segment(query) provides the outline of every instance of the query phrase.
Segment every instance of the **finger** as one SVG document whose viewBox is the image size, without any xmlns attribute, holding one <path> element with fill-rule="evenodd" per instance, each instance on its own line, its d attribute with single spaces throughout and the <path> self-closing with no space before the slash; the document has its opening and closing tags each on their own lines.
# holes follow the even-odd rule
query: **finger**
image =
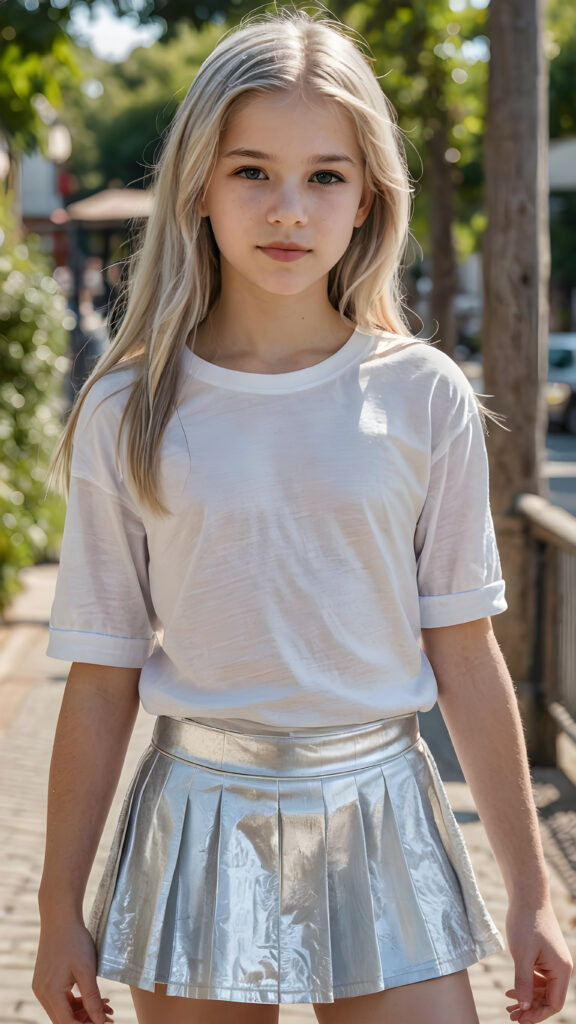
<svg viewBox="0 0 576 1024">
<path fill-rule="evenodd" d="M 73 1013 L 74 1020 L 82 1024 L 91 1024 L 91 1019 L 86 1009 L 84 1008 L 82 998 L 75 996 L 71 991 L 67 993 L 68 1000 Z M 112 1018 L 113 1012 L 113 1008 L 110 1006 L 109 999 L 106 997 L 102 1000 L 107 1018 Z"/>
<path fill-rule="evenodd" d="M 541 991 L 545 989 L 547 985 L 547 978 L 535 971 L 534 972 L 533 981 L 534 991 Z M 505 994 L 508 998 L 517 999 L 517 995 L 516 990 L 513 988 L 506 991 Z"/>
<path fill-rule="evenodd" d="M 531 1007 L 540 1006 L 543 1002 L 547 1002 L 546 993 L 547 986 L 545 980 L 535 975 L 535 979 L 533 989 L 533 995 Z M 512 999 L 516 999 L 516 1003 L 506 1008 L 509 1011 L 520 1008 L 520 1004 L 517 998 L 515 990 L 512 989 L 505 992 L 505 995 Z"/>
<path fill-rule="evenodd" d="M 82 1002 L 82 1006 L 89 1016 L 91 1024 L 106 1024 L 107 1020 L 107 1016 L 105 1004 L 102 998 L 94 975 L 84 975 L 76 977 L 76 980 Z"/>
<path fill-rule="evenodd" d="M 81 998 L 73 996 L 72 993 L 68 993 L 68 998 L 74 1019 L 79 1024 L 90 1024 L 90 1018 L 86 1010 L 83 1005 Z"/>
<path fill-rule="evenodd" d="M 566 977 L 553 976 L 549 979 L 547 987 L 547 1004 L 553 1008 L 553 1012 L 557 1012 L 563 1007 L 566 997 L 570 980 L 571 972 L 567 968 Z"/>
<path fill-rule="evenodd" d="M 76 996 L 70 991 L 67 994 L 70 1004 L 73 1008 L 77 1008 L 82 1005 L 82 1001 L 80 997 Z M 105 1005 L 106 1010 L 113 1013 L 113 1009 L 111 1005 L 108 997 L 102 997 L 102 1001 Z"/>
<path fill-rule="evenodd" d="M 47 994 L 46 1001 L 42 1003 L 52 1021 L 58 1024 L 76 1024 L 77 1019 L 71 1006 L 68 998 L 68 992 L 64 993 L 60 991 Z"/>
<path fill-rule="evenodd" d="M 526 965 L 517 963 L 514 984 L 514 992 L 521 1011 L 526 1011 L 530 1009 L 533 1003 L 534 989 L 533 966 Z"/>
<path fill-rule="evenodd" d="M 527 1011 L 521 1013 L 519 1019 L 522 1024 L 539 1024 L 556 1014 L 561 1007 L 556 1006 L 552 1006 L 547 1003 L 541 1003 Z"/>
<path fill-rule="evenodd" d="M 561 1010 L 565 1001 L 569 983 L 571 972 L 567 967 L 565 977 L 559 976 L 553 976 L 547 979 L 538 974 L 535 979 L 535 992 L 532 1006 L 522 1018 L 522 1024 L 539 1024 Z"/>
<path fill-rule="evenodd" d="M 540 1024 L 553 1015 L 557 1011 L 548 1006 L 544 1006 L 535 1010 L 531 1010 L 521 1015 L 520 1020 L 521 1024 Z"/>
</svg>

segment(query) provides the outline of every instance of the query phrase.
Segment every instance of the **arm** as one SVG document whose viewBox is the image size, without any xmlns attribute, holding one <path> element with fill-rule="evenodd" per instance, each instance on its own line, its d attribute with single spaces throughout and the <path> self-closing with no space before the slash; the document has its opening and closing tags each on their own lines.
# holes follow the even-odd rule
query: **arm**
<svg viewBox="0 0 576 1024">
<path fill-rule="evenodd" d="M 87 881 L 120 774 L 138 709 L 138 683 L 141 669 L 117 668 L 74 662 L 69 674 L 57 727 L 50 770 L 45 861 L 39 896 L 41 934 L 33 986 L 34 992 L 55 1024 L 86 1018 L 74 1016 L 74 1010 L 81 1014 L 80 1002 L 69 995 L 75 981 L 78 985 L 85 1010 L 95 1024 L 103 1024 L 109 1011 L 100 997 L 96 981 L 96 958 L 92 941 L 82 921 L 82 904 Z"/>
<path fill-rule="evenodd" d="M 507 926 L 508 941 L 516 970 L 514 995 L 520 1005 L 510 1017 L 524 1024 L 535 1024 L 546 1019 L 561 1008 L 565 1000 L 572 964 L 550 903 L 547 874 L 540 838 L 522 726 L 512 680 L 492 629 L 490 617 L 455 625 L 422 630 L 423 649 L 432 665 L 438 684 L 438 702 L 503 876 L 509 899 Z"/>
</svg>

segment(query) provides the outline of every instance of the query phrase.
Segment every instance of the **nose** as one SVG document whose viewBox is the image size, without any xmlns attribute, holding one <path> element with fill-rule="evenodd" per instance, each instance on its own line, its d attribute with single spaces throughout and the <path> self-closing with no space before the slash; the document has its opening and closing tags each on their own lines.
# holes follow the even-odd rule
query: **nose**
<svg viewBox="0 0 576 1024">
<path fill-rule="evenodd" d="M 308 218 L 304 198 L 299 187 L 296 183 L 284 183 L 276 188 L 270 197 L 267 215 L 269 223 L 297 225 L 306 223 Z"/>
</svg>

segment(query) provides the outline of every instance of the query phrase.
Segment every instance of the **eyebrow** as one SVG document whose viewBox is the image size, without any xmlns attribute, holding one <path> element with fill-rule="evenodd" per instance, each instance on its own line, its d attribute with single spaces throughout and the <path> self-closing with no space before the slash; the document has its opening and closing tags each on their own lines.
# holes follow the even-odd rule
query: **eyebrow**
<svg viewBox="0 0 576 1024">
<path fill-rule="evenodd" d="M 224 158 L 237 157 L 242 157 L 273 162 L 277 162 L 278 158 L 271 154 L 267 154 L 261 151 L 242 148 L 241 147 L 229 151 L 223 154 Z M 356 163 L 351 156 L 343 153 L 338 153 L 334 154 L 314 154 L 308 161 L 310 165 L 322 163 L 347 163 L 356 166 Z"/>
</svg>

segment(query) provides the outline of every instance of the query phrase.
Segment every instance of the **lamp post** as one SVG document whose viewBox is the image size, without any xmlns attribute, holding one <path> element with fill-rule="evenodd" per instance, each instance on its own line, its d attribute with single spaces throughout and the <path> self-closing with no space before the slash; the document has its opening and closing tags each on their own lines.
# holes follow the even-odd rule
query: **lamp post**
<svg viewBox="0 0 576 1024">
<path fill-rule="evenodd" d="M 60 197 L 63 207 L 52 211 L 50 219 L 54 226 L 53 235 L 53 252 L 54 260 L 57 266 L 66 265 L 68 261 L 68 253 L 67 234 L 65 228 L 67 217 L 64 209 L 66 197 L 71 193 L 68 186 L 70 177 L 65 171 L 65 165 L 71 154 L 72 148 L 72 142 L 69 130 L 56 116 L 48 131 L 47 144 L 47 154 L 48 158 L 54 166 L 54 192 Z"/>
<path fill-rule="evenodd" d="M 57 119 L 49 128 L 48 135 L 48 158 L 56 164 L 62 164 L 70 157 L 72 149 L 71 135 L 67 127 Z"/>
</svg>

